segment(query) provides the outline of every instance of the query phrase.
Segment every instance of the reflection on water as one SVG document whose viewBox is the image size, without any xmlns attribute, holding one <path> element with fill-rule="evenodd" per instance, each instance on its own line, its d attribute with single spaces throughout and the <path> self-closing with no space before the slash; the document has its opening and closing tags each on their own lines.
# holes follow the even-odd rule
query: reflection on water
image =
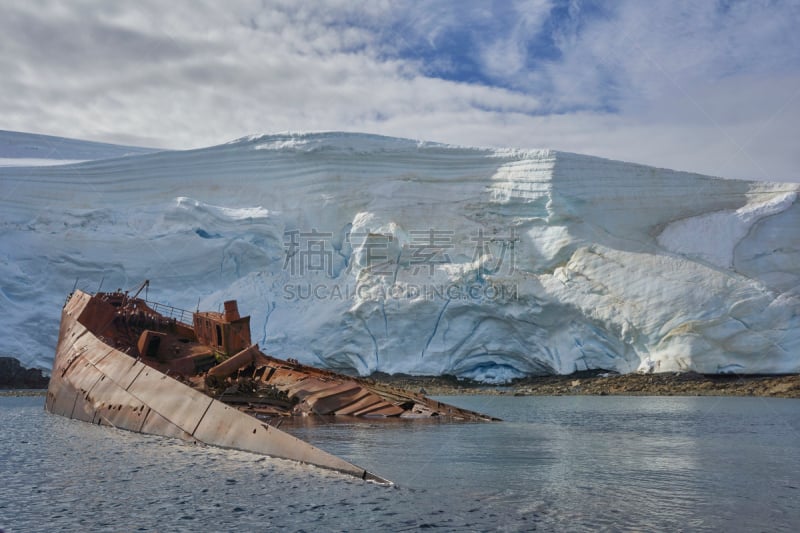
<svg viewBox="0 0 800 533">
<path fill-rule="evenodd" d="M 382 488 L 314 468 L 235 451 L 189 446 L 178 441 L 112 430 L 45 414 L 41 398 L 0 398 L 0 527 L 6 531 L 97 530 L 189 531 L 206 530 L 399 530 L 435 526 L 450 530 L 657 530 L 794 531 L 800 520 L 800 407 L 799 401 L 750 398 L 481 397 L 448 397 L 447 402 L 504 418 L 498 423 L 443 423 L 433 420 L 393 421 L 356 420 L 334 425 L 323 419 L 303 419 L 281 427 L 398 483 L 395 488 Z"/>
</svg>

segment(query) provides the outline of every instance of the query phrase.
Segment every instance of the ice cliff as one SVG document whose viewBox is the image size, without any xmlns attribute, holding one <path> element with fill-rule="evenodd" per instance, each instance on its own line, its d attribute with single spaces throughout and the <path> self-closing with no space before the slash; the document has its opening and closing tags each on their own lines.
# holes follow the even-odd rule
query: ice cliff
<svg viewBox="0 0 800 533">
<path fill-rule="evenodd" d="M 51 365 L 61 305 L 75 284 L 88 290 L 131 288 L 150 278 L 150 298 L 188 309 L 217 309 L 223 300 L 237 298 L 242 312 L 252 314 L 253 337 L 269 353 L 318 365 L 361 372 L 449 373 L 494 381 L 531 373 L 566 373 L 586 369 L 767 373 L 800 371 L 800 185 L 728 180 L 549 150 L 477 149 L 358 134 L 322 133 L 254 136 L 206 149 L 146 154 L 57 166 L 0 168 L 1 353 L 47 369 Z"/>
</svg>

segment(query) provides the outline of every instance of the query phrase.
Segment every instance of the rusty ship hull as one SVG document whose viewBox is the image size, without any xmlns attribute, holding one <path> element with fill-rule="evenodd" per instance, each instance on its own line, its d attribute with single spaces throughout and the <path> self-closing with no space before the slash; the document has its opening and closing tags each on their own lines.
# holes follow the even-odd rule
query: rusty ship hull
<svg viewBox="0 0 800 533">
<path fill-rule="evenodd" d="M 286 416 L 309 416 L 393 418 L 439 417 L 473 421 L 491 420 L 490 417 L 444 404 L 417 394 L 362 379 L 305 366 L 296 361 L 269 357 L 250 341 L 249 317 L 239 317 L 235 302 L 226 302 L 226 313 L 191 313 L 192 323 L 163 312 L 164 308 L 123 292 L 91 294 L 75 290 L 63 308 L 59 336 L 45 409 L 60 416 L 142 433 L 179 438 L 186 441 L 246 451 L 305 463 L 383 484 L 392 483 L 386 479 L 316 447 L 278 428 Z"/>
</svg>

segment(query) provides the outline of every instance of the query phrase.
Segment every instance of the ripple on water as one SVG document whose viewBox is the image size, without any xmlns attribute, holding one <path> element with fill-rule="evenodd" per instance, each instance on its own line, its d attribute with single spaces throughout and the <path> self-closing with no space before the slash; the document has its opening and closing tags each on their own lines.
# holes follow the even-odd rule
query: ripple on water
<svg viewBox="0 0 800 533">
<path fill-rule="evenodd" d="M 316 444 L 397 481 L 397 487 L 379 487 L 332 472 L 237 451 L 191 446 L 179 441 L 113 430 L 49 415 L 42 410 L 42 398 L 0 398 L 0 528 L 13 531 L 195 531 L 199 528 L 222 531 L 267 529 L 349 531 L 438 529 L 459 530 L 744 530 L 763 529 L 791 531 L 800 520 L 796 475 L 800 470 L 800 411 L 796 400 L 739 402 L 734 399 L 595 399 L 591 402 L 570 398 L 497 398 L 480 407 L 508 420 L 501 424 L 431 425 L 422 430 L 398 425 L 388 429 L 372 423 L 346 429 L 320 425 L 304 434 Z M 449 398 L 473 410 L 480 398 Z M 749 428 L 734 440 L 731 427 Z"/>
</svg>

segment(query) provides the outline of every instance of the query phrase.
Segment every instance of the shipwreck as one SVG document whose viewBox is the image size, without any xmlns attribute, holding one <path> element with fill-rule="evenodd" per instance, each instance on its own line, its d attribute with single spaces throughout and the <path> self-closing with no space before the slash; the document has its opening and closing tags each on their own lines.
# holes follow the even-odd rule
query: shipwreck
<svg viewBox="0 0 800 533">
<path fill-rule="evenodd" d="M 149 434 L 180 438 L 186 441 L 236 449 L 302 462 L 383 484 L 392 482 L 316 447 L 278 428 L 290 416 L 321 416 L 333 422 L 362 416 L 376 419 L 437 417 L 457 421 L 490 421 L 494 418 L 436 401 L 419 394 L 363 378 L 349 376 L 266 355 L 251 341 L 249 316 L 240 316 L 236 300 L 224 302 L 224 312 L 192 312 L 152 302 L 138 296 L 150 283 L 146 280 L 133 296 L 124 291 L 88 293 L 77 289 L 69 296 L 62 311 L 59 337 L 46 402 L 46 410 L 69 418 Z"/>
</svg>

